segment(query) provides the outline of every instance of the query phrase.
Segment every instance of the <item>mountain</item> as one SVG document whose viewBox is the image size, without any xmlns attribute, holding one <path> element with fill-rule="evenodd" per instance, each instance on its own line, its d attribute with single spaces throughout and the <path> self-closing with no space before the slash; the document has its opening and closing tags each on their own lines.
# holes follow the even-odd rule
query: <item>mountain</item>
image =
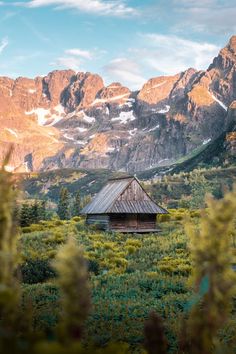
<svg viewBox="0 0 236 354">
<path fill-rule="evenodd" d="M 233 36 L 225 48 L 223 48 L 206 71 L 198 71 L 192 68 L 173 76 L 163 76 L 150 79 L 139 91 L 133 92 L 119 83 L 115 83 L 105 86 L 103 80 L 99 75 L 88 73 L 76 73 L 71 70 L 53 71 L 46 76 L 33 79 L 19 78 L 15 80 L 5 77 L 0 77 L 0 161 L 4 157 L 10 145 L 14 144 L 14 150 L 7 168 L 15 172 L 45 171 L 61 168 L 104 169 L 133 172 L 145 170 L 175 163 L 179 159 L 192 154 L 198 149 L 204 149 L 206 145 L 212 143 L 222 135 L 227 133 L 228 150 L 235 152 L 236 135 L 233 126 L 236 104 L 236 36 Z"/>
</svg>

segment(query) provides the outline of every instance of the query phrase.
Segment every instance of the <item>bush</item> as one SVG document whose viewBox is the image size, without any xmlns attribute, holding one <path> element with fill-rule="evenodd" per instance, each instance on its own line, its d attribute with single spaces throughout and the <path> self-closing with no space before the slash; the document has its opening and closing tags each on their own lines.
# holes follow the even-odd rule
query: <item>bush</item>
<svg viewBox="0 0 236 354">
<path fill-rule="evenodd" d="M 158 216 L 158 221 L 161 222 L 167 222 L 171 220 L 171 215 L 169 214 L 163 214 Z"/>
<path fill-rule="evenodd" d="M 49 261 L 40 259 L 37 259 L 33 260 L 29 260 L 21 266 L 21 271 L 23 283 L 30 284 L 42 283 L 43 282 L 53 277 L 55 277 L 55 272 L 52 268 Z"/>
<path fill-rule="evenodd" d="M 97 261 L 93 259 L 89 259 L 88 262 L 88 271 L 94 273 L 96 275 L 98 275 L 100 271 L 100 267 L 98 262 Z"/>
</svg>

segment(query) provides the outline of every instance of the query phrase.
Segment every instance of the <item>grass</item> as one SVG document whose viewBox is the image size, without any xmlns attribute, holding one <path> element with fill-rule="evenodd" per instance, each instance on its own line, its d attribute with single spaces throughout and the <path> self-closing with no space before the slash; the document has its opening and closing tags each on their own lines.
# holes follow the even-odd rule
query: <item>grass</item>
<svg viewBox="0 0 236 354">
<path fill-rule="evenodd" d="M 86 337 L 85 341 L 103 345 L 110 341 L 118 341 L 127 342 L 135 351 L 140 349 L 143 339 L 143 325 L 150 311 L 154 309 L 168 321 L 167 335 L 174 349 L 177 328 L 175 324 L 178 318 L 184 312 L 191 295 L 187 283 L 191 266 L 188 250 L 188 241 L 183 231 L 181 223 L 174 213 L 172 219 L 167 222 L 161 222 L 162 230 L 160 234 L 127 235 L 111 233 L 105 233 L 85 228 L 83 220 L 79 218 L 63 222 L 55 220 L 50 222 L 44 222 L 27 228 L 23 228 L 21 237 L 22 259 L 23 264 L 30 260 L 44 259 L 49 261 L 53 259 L 58 248 L 65 242 L 68 237 L 74 237 L 84 249 L 84 253 L 89 262 L 93 309 L 86 325 Z M 42 283 L 23 285 L 25 303 L 31 299 L 33 311 L 34 326 L 38 329 L 49 333 L 56 324 L 59 311 L 59 292 L 52 278 Z"/>
</svg>

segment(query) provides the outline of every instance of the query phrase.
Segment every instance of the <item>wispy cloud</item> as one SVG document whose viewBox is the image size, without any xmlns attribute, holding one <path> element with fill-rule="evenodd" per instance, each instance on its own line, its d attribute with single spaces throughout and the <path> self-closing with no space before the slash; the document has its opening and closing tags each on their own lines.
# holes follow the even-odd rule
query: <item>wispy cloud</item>
<svg viewBox="0 0 236 354">
<path fill-rule="evenodd" d="M 145 48 L 135 50 L 137 57 L 140 57 L 143 62 L 160 73 L 167 74 L 174 74 L 184 70 L 189 67 L 193 67 L 197 69 L 206 69 L 212 61 L 213 57 L 216 56 L 220 48 L 213 44 L 206 42 L 198 42 L 171 35 L 164 35 L 153 33 L 148 34 L 141 34 Z"/>
<path fill-rule="evenodd" d="M 71 69 L 77 72 L 79 71 L 83 71 L 82 67 L 81 66 L 81 62 L 79 58 L 71 57 L 60 57 L 55 60 L 55 61 L 51 63 L 52 66 L 59 67 L 57 66 L 69 69 Z"/>
<path fill-rule="evenodd" d="M 2 53 L 4 49 L 8 46 L 9 43 L 8 38 L 4 37 L 6 38 L 3 38 L 0 42 L 0 53 Z"/>
<path fill-rule="evenodd" d="M 103 68 L 104 72 L 107 77 L 108 81 L 120 81 L 128 86 L 133 89 L 135 89 L 139 88 L 144 84 L 146 80 L 141 74 L 141 69 L 137 61 L 131 59 L 125 58 L 117 58 L 113 60 Z"/>
<path fill-rule="evenodd" d="M 81 57 L 82 58 L 91 60 L 93 57 L 93 53 L 91 51 L 79 49 L 80 48 L 72 48 L 74 49 L 69 49 L 65 51 L 65 54 L 70 55 L 77 57 Z"/>
<path fill-rule="evenodd" d="M 174 25 L 175 29 L 185 32 L 187 27 L 191 32 L 201 32 L 205 34 L 205 35 L 210 34 L 229 35 L 236 31 L 236 24 L 235 20 L 236 16 L 236 4 L 235 0 L 227 0 L 223 1 L 219 0 L 201 0 L 197 1 L 193 0 L 173 0 L 173 7 L 175 14 L 180 15 L 179 22 Z"/>
<path fill-rule="evenodd" d="M 51 65 L 56 66 L 58 66 L 74 70 L 75 71 L 82 71 L 83 69 L 82 67 L 88 60 L 91 61 L 96 58 L 96 59 L 101 57 L 106 52 L 97 48 L 91 49 L 92 50 L 87 50 L 79 48 L 73 48 L 69 49 L 66 49 L 63 54 L 62 56 L 58 57 L 55 61 L 51 63 Z"/>
<path fill-rule="evenodd" d="M 136 15 L 138 12 L 135 8 L 128 6 L 124 0 L 115 0 L 117 1 L 111 0 L 110 1 L 104 0 L 46 0 L 30 0 L 25 3 L 21 2 L 17 4 L 33 8 L 45 6 L 53 6 L 57 9 L 63 9 L 67 8 L 72 9 L 76 9 L 83 12 L 105 16 L 110 16 L 123 17 Z"/>
</svg>

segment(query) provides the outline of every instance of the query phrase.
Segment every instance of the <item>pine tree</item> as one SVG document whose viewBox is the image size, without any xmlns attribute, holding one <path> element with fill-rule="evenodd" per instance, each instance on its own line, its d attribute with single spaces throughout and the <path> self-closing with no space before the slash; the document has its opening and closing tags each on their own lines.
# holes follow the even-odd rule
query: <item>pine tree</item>
<svg viewBox="0 0 236 354">
<path fill-rule="evenodd" d="M 194 170 L 190 175 L 189 181 L 191 188 L 191 196 L 190 207 L 193 209 L 205 208 L 205 197 L 207 193 L 209 194 L 213 192 L 213 188 L 209 181 L 203 175 L 200 170 Z"/>
<path fill-rule="evenodd" d="M 35 223 L 34 224 L 38 223 L 40 219 L 39 217 L 39 213 L 40 205 L 38 201 L 36 200 L 35 200 L 33 205 L 32 205 L 30 209 L 31 215 L 31 223 Z"/>
<path fill-rule="evenodd" d="M 58 205 L 58 209 L 57 213 L 60 219 L 62 220 L 66 220 L 70 219 L 71 214 L 70 211 L 70 196 L 67 188 L 62 187 L 60 193 L 59 201 Z"/>
<path fill-rule="evenodd" d="M 73 205 L 73 209 L 72 212 L 73 216 L 78 216 L 80 212 L 81 208 L 81 200 L 80 193 L 79 190 L 76 194 Z"/>
<path fill-rule="evenodd" d="M 20 214 L 20 226 L 22 227 L 29 226 L 31 223 L 32 219 L 32 215 L 31 208 L 28 204 L 24 203 L 23 203 L 21 207 Z"/>
<path fill-rule="evenodd" d="M 47 202 L 44 200 L 42 201 L 41 202 L 39 208 L 39 220 L 46 220 L 47 218 L 47 209 L 46 211 L 47 206 Z"/>
</svg>

